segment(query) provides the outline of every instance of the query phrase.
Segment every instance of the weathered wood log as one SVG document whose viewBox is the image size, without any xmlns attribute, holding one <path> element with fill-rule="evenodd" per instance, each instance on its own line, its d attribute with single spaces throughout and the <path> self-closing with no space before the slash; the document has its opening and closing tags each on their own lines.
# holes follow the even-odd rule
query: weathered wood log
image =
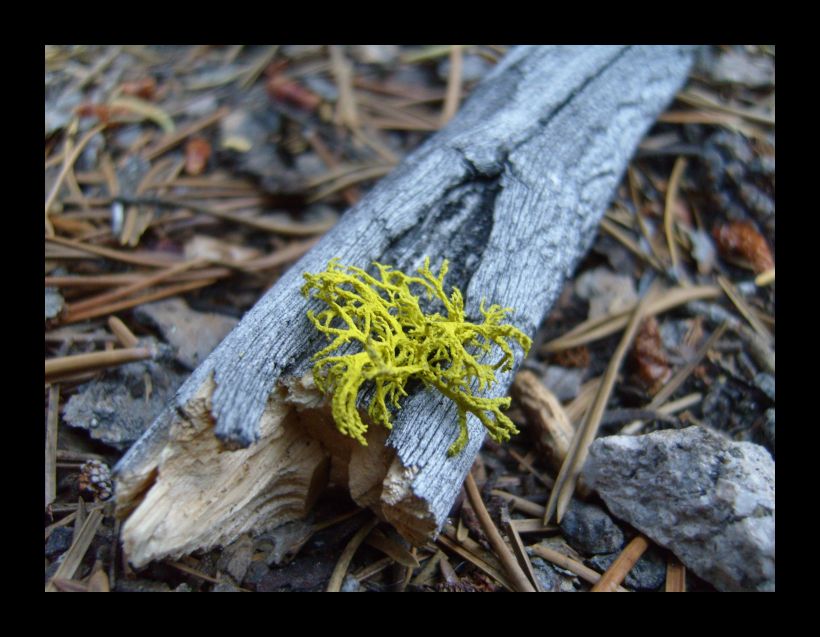
<svg viewBox="0 0 820 637">
<path fill-rule="evenodd" d="M 320 307 L 299 294 L 303 273 L 324 270 L 330 257 L 362 268 L 377 260 L 411 273 L 430 255 L 435 269 L 445 257 L 452 263 L 445 283 L 464 291 L 468 316 L 477 317 L 480 300 L 516 308 L 510 322 L 532 336 L 593 239 L 600 219 L 638 142 L 686 78 L 692 55 L 688 48 L 673 46 L 515 47 L 480 84 L 451 123 L 407 157 L 277 282 L 182 386 L 175 399 L 115 468 L 117 499 L 126 553 L 134 564 L 228 542 L 245 531 L 260 531 L 304 515 L 328 480 L 347 485 L 355 502 L 371 508 L 413 543 L 423 543 L 439 532 L 486 433 L 479 421 L 469 416 L 469 442 L 461 454 L 449 458 L 446 451 L 458 434 L 456 406 L 430 389 L 411 393 L 395 416 L 392 432 L 372 424 L 366 448 L 337 432 L 323 398 L 312 386 L 310 357 L 324 342 L 306 318 L 306 310 Z M 485 396 L 504 396 L 514 371 L 503 374 Z"/>
</svg>

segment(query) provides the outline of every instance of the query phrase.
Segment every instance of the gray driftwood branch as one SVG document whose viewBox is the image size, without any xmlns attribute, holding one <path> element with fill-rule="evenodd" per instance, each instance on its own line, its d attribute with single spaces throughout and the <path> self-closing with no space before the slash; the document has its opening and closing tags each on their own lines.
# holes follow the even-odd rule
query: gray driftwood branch
<svg viewBox="0 0 820 637">
<path fill-rule="evenodd" d="M 470 416 L 470 442 L 461 454 L 449 458 L 446 451 L 458 434 L 456 406 L 434 392 L 420 390 L 408 397 L 395 416 L 392 432 L 371 425 L 366 448 L 340 435 L 310 380 L 310 357 L 324 342 L 305 317 L 310 304 L 300 294 L 303 273 L 322 271 L 331 257 L 362 268 L 377 260 L 410 273 L 429 255 L 436 269 L 444 257 L 452 263 L 446 282 L 464 291 L 468 316 L 477 317 L 480 300 L 516 308 L 510 322 L 532 336 L 596 234 L 597 226 L 638 142 L 687 77 L 692 50 L 678 46 L 515 47 L 479 85 L 450 124 L 407 157 L 277 282 L 182 386 L 174 400 L 116 467 L 118 511 L 127 518 L 122 529 L 126 551 L 134 564 L 228 542 L 245 531 L 259 531 L 304 515 L 328 481 L 347 485 L 355 502 L 369 507 L 415 544 L 423 543 L 439 531 L 484 439 L 483 425 Z M 513 377 L 510 371 L 486 395 L 504 396 Z"/>
</svg>

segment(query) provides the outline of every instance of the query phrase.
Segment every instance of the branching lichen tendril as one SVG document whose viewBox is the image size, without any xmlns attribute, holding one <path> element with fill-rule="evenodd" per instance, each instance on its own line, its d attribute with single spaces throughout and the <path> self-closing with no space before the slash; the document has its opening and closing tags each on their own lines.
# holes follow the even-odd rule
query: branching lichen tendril
<svg viewBox="0 0 820 637">
<path fill-rule="evenodd" d="M 511 342 L 516 341 L 526 355 L 532 340 L 512 325 L 502 323 L 511 309 L 493 305 L 485 309 L 483 299 L 480 307 L 483 323 L 466 321 L 463 296 L 455 286 L 448 297 L 443 285 L 449 262 L 444 259 L 438 275 L 431 272 L 429 257 L 418 271 L 420 276 L 410 276 L 387 265 L 374 263 L 379 279 L 356 267 L 341 265 L 336 258 L 330 261 L 325 271 L 317 274 L 306 273 L 302 294 L 309 299 L 312 294 L 328 307 L 319 312 L 308 311 L 307 316 L 316 329 L 325 334 L 330 344 L 314 355 L 313 377 L 318 390 L 331 396 L 332 415 L 339 430 L 364 445 L 367 428 L 356 406 L 359 393 L 368 382 L 375 387 L 366 412 L 372 421 L 391 429 L 391 408 L 400 410 L 400 398 L 407 396 L 407 383 L 414 379 L 437 390 L 455 403 L 458 409 L 459 436 L 447 452 L 451 455 L 459 453 L 468 442 L 467 413 L 475 414 L 495 441 L 505 441 L 518 432 L 514 424 L 501 410 L 509 406 L 510 398 L 489 398 L 475 395 L 474 391 L 484 391 L 496 381 L 495 370 L 509 371 L 515 362 Z M 443 307 L 443 313 L 425 313 L 421 307 L 422 299 L 411 287 L 425 295 L 429 303 L 437 300 Z M 502 351 L 502 357 L 492 365 L 479 362 L 490 351 L 494 343 Z"/>
</svg>

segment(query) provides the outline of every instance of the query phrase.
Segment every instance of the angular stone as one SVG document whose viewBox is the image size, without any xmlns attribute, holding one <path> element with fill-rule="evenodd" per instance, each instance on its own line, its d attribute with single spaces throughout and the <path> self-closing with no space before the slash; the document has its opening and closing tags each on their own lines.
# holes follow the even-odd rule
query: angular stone
<svg viewBox="0 0 820 637">
<path fill-rule="evenodd" d="M 597 506 L 574 500 L 566 512 L 560 523 L 562 534 L 573 548 L 585 554 L 607 554 L 617 551 L 623 546 L 624 540 L 623 533 L 604 510 Z"/>
<path fill-rule="evenodd" d="M 613 514 L 641 531 L 658 544 L 671 550 L 693 572 L 720 590 L 729 591 L 753 590 L 770 591 L 775 590 L 775 496 L 774 461 L 764 447 L 746 442 L 734 442 L 700 426 L 680 430 L 664 430 L 641 436 L 612 436 L 598 439 L 591 446 L 583 477 L 599 494 Z"/>
<path fill-rule="evenodd" d="M 66 423 L 71 426 L 86 429 L 92 438 L 123 451 L 136 441 L 173 397 L 177 389 L 186 378 L 185 374 L 179 373 L 159 357 L 155 360 L 139 361 L 107 370 L 102 377 L 86 383 L 68 400 L 63 414 Z M 141 343 L 153 347 L 153 339 L 143 339 Z"/>
<path fill-rule="evenodd" d="M 228 573 L 234 581 L 239 582 L 243 581 L 252 561 L 253 551 L 253 542 L 247 534 L 243 534 L 240 538 L 225 548 L 220 557 L 217 564 L 219 570 Z"/>
<path fill-rule="evenodd" d="M 73 529 L 68 527 L 58 527 L 53 530 L 45 544 L 45 556 L 51 559 L 67 551 L 71 545 L 73 537 Z"/>
</svg>

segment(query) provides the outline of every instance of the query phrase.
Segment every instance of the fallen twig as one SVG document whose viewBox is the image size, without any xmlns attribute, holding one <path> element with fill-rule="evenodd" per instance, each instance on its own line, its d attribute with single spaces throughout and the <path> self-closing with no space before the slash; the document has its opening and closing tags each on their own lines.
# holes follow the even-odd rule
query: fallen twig
<svg viewBox="0 0 820 637">
<path fill-rule="evenodd" d="M 161 139 L 152 147 L 144 151 L 144 158 L 150 161 L 161 155 L 180 143 L 193 134 L 216 123 L 230 112 L 229 107 L 222 107 L 212 114 L 204 117 L 172 134 L 166 136 Z"/>
<path fill-rule="evenodd" d="M 620 366 L 641 322 L 645 318 L 648 307 L 656 292 L 654 286 L 637 305 L 634 310 L 625 332 L 611 360 L 594 401 L 585 420 L 576 432 L 547 505 L 543 524 L 547 525 L 554 514 L 560 522 L 572 496 L 579 475 L 587 456 L 589 447 L 595 437 L 604 411 L 612 390 Z"/>
<path fill-rule="evenodd" d="M 625 310 L 610 314 L 583 322 L 565 334 L 543 345 L 539 351 L 545 354 L 567 349 L 595 341 L 615 333 L 626 326 L 630 315 L 636 307 L 637 303 Z M 661 296 L 650 303 L 646 310 L 648 316 L 656 315 L 692 301 L 717 298 L 722 294 L 722 290 L 716 286 L 693 286 L 685 288 L 681 287 L 670 289 Z"/>
<path fill-rule="evenodd" d="M 147 294 L 117 302 L 76 312 L 67 312 L 62 321 L 63 324 L 69 324 L 96 317 L 111 314 L 139 305 L 177 295 L 213 284 L 217 279 L 208 279 L 200 281 L 196 281 L 168 286 Z"/>
<path fill-rule="evenodd" d="M 66 158 L 60 171 L 45 201 L 45 214 L 46 234 L 51 238 L 54 234 L 53 229 L 48 218 L 50 210 L 68 173 L 85 147 L 95 135 L 103 130 L 108 124 L 99 124 L 87 132 L 81 139 Z"/>
<path fill-rule="evenodd" d="M 601 575 L 574 559 L 559 552 L 541 545 L 533 545 L 528 548 L 538 556 L 564 569 L 573 573 L 582 579 L 594 585 L 601 579 Z M 615 590 L 618 592 L 629 592 L 625 588 L 618 586 Z"/>
<path fill-rule="evenodd" d="M 46 241 L 54 243 L 81 251 L 87 253 L 134 265 L 157 267 L 166 267 L 180 261 L 178 257 L 168 254 L 161 257 L 157 255 L 147 255 L 143 253 L 129 252 L 107 248 L 100 246 L 92 245 L 60 237 L 55 236 L 53 237 L 46 237 Z"/>
<path fill-rule="evenodd" d="M 614 592 L 649 546 L 648 540 L 643 535 L 638 535 L 630 541 L 613 563 L 601 577 L 599 581 L 593 586 L 590 592 Z"/>
<path fill-rule="evenodd" d="M 350 540 L 343 551 L 334 569 L 326 589 L 327 592 L 340 592 L 348 568 L 356 551 L 369 534 L 379 522 L 378 518 L 374 518 L 364 524 Z"/>
<path fill-rule="evenodd" d="M 76 315 L 126 297 L 143 290 L 154 286 L 180 273 L 208 263 L 206 259 L 195 259 L 173 265 L 152 275 L 144 277 L 140 280 L 117 290 L 98 295 L 80 302 L 70 304 L 66 310 L 67 316 Z"/>
<path fill-rule="evenodd" d="M 71 374 L 129 363 L 150 358 L 154 355 L 150 349 L 141 347 L 90 353 L 50 359 L 45 360 L 45 376 L 46 382 L 52 382 L 59 378 Z"/>
<path fill-rule="evenodd" d="M 685 567 L 675 556 L 670 554 L 667 564 L 665 592 L 686 592 L 686 572 Z"/>
<path fill-rule="evenodd" d="M 124 323 L 117 316 L 110 316 L 108 322 L 109 327 L 120 342 L 125 348 L 134 348 L 138 346 L 138 339 Z"/>
<path fill-rule="evenodd" d="M 536 503 L 530 501 L 523 498 L 499 489 L 493 489 L 490 494 L 501 497 L 508 501 L 516 509 L 529 515 L 544 517 L 545 507 Z"/>
<path fill-rule="evenodd" d="M 729 280 L 722 276 L 718 276 L 717 279 L 719 284 L 723 289 L 727 296 L 762 339 L 766 340 L 770 345 L 772 340 L 772 333 L 755 314 L 753 309 L 749 305 L 737 289 L 733 286 Z"/>
<path fill-rule="evenodd" d="M 500 565 L 494 555 L 488 553 L 486 556 L 482 556 L 479 545 L 468 538 L 462 542 L 457 541 L 453 535 L 442 534 L 438 537 L 437 542 L 470 562 L 482 571 L 497 581 L 510 591 L 516 591 L 515 587 L 505 573 L 502 565 Z"/>
<path fill-rule="evenodd" d="M 56 496 L 56 473 L 57 451 L 58 423 L 59 409 L 60 387 L 56 384 L 52 384 L 49 389 L 49 398 L 46 428 L 45 461 L 45 507 L 48 507 L 54 500 Z"/>
<path fill-rule="evenodd" d="M 512 581 L 517 591 L 522 592 L 535 592 L 535 587 L 529 580 L 508 546 L 504 541 L 486 509 L 471 473 L 468 472 L 465 485 L 469 500 L 478 517 L 490 543 Z"/>
<path fill-rule="evenodd" d="M 450 67 L 447 86 L 447 90 L 441 116 L 441 125 L 443 126 L 451 119 L 458 109 L 461 95 L 462 75 L 463 45 L 453 45 L 450 51 Z"/>
<path fill-rule="evenodd" d="M 102 510 L 96 509 L 87 516 L 79 531 L 75 535 L 71 546 L 65 554 L 61 564 L 45 587 L 45 592 L 54 592 L 57 590 L 53 580 L 68 580 L 73 577 L 92 541 L 102 520 Z"/>
<path fill-rule="evenodd" d="M 686 167 L 687 162 L 685 157 L 681 156 L 675 162 L 667 187 L 665 199 L 664 217 L 664 227 L 673 271 L 678 279 L 685 284 L 688 284 L 685 274 L 681 268 L 674 236 L 674 205 L 677 195 L 682 174 Z"/>
</svg>

